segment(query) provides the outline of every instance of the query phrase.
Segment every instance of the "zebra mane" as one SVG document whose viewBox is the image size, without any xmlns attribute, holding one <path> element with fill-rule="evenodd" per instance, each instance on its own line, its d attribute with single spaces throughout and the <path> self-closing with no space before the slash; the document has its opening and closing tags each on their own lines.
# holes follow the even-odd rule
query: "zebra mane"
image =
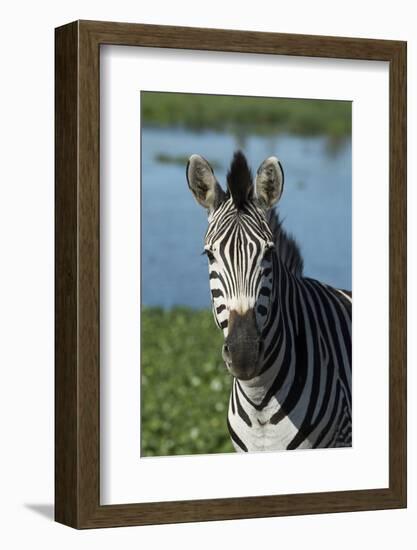
<svg viewBox="0 0 417 550">
<path fill-rule="evenodd" d="M 304 262 L 298 245 L 294 238 L 285 231 L 282 226 L 282 222 L 277 211 L 271 209 L 267 215 L 267 219 L 274 238 L 278 254 L 283 264 L 287 267 L 290 272 L 299 277 L 303 275 Z"/>
<path fill-rule="evenodd" d="M 234 155 L 230 168 L 227 174 L 227 180 L 228 190 L 233 198 L 233 202 L 238 210 L 242 209 L 249 196 L 250 191 L 252 188 L 252 174 L 245 157 L 241 151 L 236 151 Z"/>
</svg>

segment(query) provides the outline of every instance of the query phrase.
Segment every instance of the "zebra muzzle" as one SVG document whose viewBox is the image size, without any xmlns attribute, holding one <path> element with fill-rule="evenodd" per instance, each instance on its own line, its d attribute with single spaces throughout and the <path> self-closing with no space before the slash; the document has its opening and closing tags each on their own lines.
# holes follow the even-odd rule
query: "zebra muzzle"
<svg viewBox="0 0 417 550">
<path fill-rule="evenodd" d="M 229 333 L 223 346 L 222 353 L 226 366 L 231 374 L 237 378 L 244 380 L 248 380 L 256 376 L 260 370 L 260 366 L 263 349 L 263 343 L 257 327 L 255 315 L 253 310 L 249 310 L 243 314 L 231 310 L 229 317 Z"/>
</svg>

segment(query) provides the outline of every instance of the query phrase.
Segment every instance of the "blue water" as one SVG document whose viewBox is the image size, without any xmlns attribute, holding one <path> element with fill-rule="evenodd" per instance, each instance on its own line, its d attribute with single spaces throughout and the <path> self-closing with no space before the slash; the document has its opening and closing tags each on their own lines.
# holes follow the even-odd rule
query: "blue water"
<svg viewBox="0 0 417 550">
<path fill-rule="evenodd" d="M 233 153 L 238 147 L 235 137 L 225 133 L 210 132 L 196 133 L 178 129 L 163 129 L 143 128 L 142 136 L 142 305 L 168 307 L 184 305 L 196 308 L 210 307 L 207 259 L 201 255 L 207 223 L 206 212 L 196 203 L 187 186 L 184 165 L 159 163 L 155 158 L 158 154 L 181 155 L 188 157 L 195 152 L 220 165 L 215 172 L 220 183 L 225 187 L 225 176 Z M 278 208 L 286 230 L 293 234 L 300 246 L 304 261 L 306 275 L 340 288 L 351 289 L 351 145 L 349 139 L 335 150 L 329 148 L 328 139 L 319 137 L 305 138 L 288 135 L 279 135 L 272 137 L 251 137 L 246 139 L 242 148 L 254 173 L 262 161 L 268 156 L 275 155 L 281 160 L 285 174 L 285 187 Z"/>
</svg>

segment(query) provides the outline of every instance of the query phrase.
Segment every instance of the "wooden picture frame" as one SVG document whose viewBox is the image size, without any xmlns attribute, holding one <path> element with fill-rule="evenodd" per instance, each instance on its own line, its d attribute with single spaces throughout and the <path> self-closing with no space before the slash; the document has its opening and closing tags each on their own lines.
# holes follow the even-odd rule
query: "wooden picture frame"
<svg viewBox="0 0 417 550">
<path fill-rule="evenodd" d="M 56 289 L 55 446 L 55 521 L 77 528 L 91 528 L 321 513 L 399 508 L 406 507 L 406 42 L 163 26 L 85 21 L 77 21 L 56 29 L 56 142 Z M 183 501 L 101 505 L 99 491 L 100 400 L 99 307 L 99 205 L 100 201 L 99 168 L 99 66 L 100 46 L 106 44 L 296 56 L 389 61 L 390 110 L 389 121 L 389 467 L 389 487 L 380 489 Z"/>
</svg>

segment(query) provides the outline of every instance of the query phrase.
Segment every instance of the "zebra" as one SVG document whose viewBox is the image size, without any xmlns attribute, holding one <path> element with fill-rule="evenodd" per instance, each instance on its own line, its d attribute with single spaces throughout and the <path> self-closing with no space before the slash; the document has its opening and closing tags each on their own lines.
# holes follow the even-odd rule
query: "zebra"
<svg viewBox="0 0 417 550">
<path fill-rule="evenodd" d="M 298 245 L 285 231 L 274 207 L 281 197 L 284 186 L 284 173 L 278 157 L 272 156 L 261 162 L 254 181 L 243 152 L 236 151 L 227 174 L 227 192 L 222 189 L 209 163 L 201 156 L 194 154 L 189 158 L 186 169 L 188 186 L 198 203 L 208 211 L 208 226 L 204 241 L 204 253 L 208 257 L 210 287 L 214 320 L 224 337 L 222 356 L 227 369 L 233 377 L 227 417 L 227 426 L 235 451 L 242 452 L 287 450 L 307 448 L 351 447 L 352 443 L 351 349 L 351 328 L 352 306 L 351 293 L 333 287 L 303 275 L 303 262 Z"/>
</svg>

